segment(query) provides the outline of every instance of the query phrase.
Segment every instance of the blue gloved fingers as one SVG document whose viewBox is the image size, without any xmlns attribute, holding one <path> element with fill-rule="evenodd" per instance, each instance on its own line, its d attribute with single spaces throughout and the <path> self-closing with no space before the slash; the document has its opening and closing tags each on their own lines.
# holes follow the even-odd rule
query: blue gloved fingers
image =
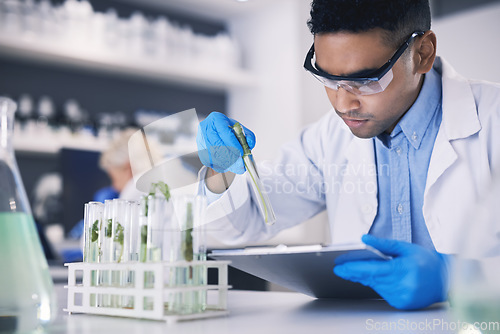
<svg viewBox="0 0 500 334">
<path fill-rule="evenodd" d="M 240 157 L 240 153 L 238 149 L 234 147 L 225 146 L 220 140 L 212 138 L 211 143 L 207 138 L 205 134 L 207 131 L 202 128 L 207 125 L 202 123 L 199 124 L 196 140 L 198 148 L 198 155 L 202 164 L 213 169 L 217 172 L 222 173 L 232 169 L 232 171 L 240 174 L 244 173 L 245 170 L 242 162 L 238 163 Z M 213 144 L 219 141 L 219 145 L 215 145 Z"/>
<path fill-rule="evenodd" d="M 370 261 L 354 261 L 345 263 L 334 267 L 334 273 L 338 276 L 351 281 L 359 282 L 365 285 L 373 286 L 375 284 L 382 284 L 391 283 L 394 279 L 390 276 L 394 274 L 394 260 L 386 261 L 368 260 Z"/>
<path fill-rule="evenodd" d="M 255 146 L 256 142 L 256 138 L 253 132 L 244 126 L 242 125 L 247 142 L 248 145 L 250 149 L 253 149 Z"/>
<path fill-rule="evenodd" d="M 212 119 L 209 123 L 213 125 L 213 129 L 218 133 L 221 139 L 226 145 L 236 147 L 241 150 L 240 151 L 243 155 L 243 150 L 240 144 L 231 128 L 236 122 L 236 121 L 219 112 L 212 112 L 208 117 Z M 242 125 L 246 139 L 250 149 L 252 149 L 255 147 L 256 139 L 254 133 L 242 124 L 240 123 Z"/>
<path fill-rule="evenodd" d="M 208 151 L 210 152 L 211 160 L 211 168 L 219 173 L 223 173 L 229 171 L 238 174 L 242 174 L 246 171 L 238 149 L 234 147 L 226 146 L 211 146 Z"/>
<path fill-rule="evenodd" d="M 218 135 L 219 141 L 212 143 L 212 145 L 223 146 L 228 146 L 238 148 L 242 156 L 243 153 L 243 149 L 231 128 L 232 125 L 234 125 L 235 121 L 220 113 L 212 113 L 214 121 L 208 124 L 212 127 L 206 130 L 214 132 Z"/>
<path fill-rule="evenodd" d="M 237 174 L 242 174 L 246 171 L 243 162 L 240 158 L 243 154 L 243 149 L 241 145 L 232 130 L 230 126 L 234 125 L 235 121 L 218 112 L 220 120 L 212 123 L 213 128 L 212 129 L 219 135 L 220 141 L 215 142 L 210 148 L 214 163 L 214 170 L 221 172 L 230 171 Z"/>
<path fill-rule="evenodd" d="M 220 173 L 230 171 L 238 174 L 242 174 L 246 171 L 243 162 L 240 158 L 243 154 L 243 150 L 238 140 L 232 131 L 231 127 L 236 121 L 229 118 L 222 113 L 212 112 L 208 117 L 199 124 L 197 136 L 198 154 L 202 163 Z M 248 129 L 244 127 L 245 134 L 250 148 L 255 147 L 255 135 Z"/>
<path fill-rule="evenodd" d="M 399 256 L 408 255 L 412 253 L 412 249 L 416 246 L 409 243 L 401 241 L 396 240 L 379 238 L 368 234 L 362 235 L 362 241 L 366 244 L 375 248 L 383 253 L 387 255 L 394 256 Z"/>
<path fill-rule="evenodd" d="M 446 258 L 436 251 L 417 245 L 399 241 L 381 239 L 370 236 L 363 236 L 362 241 L 386 254 L 395 256 L 390 261 L 381 261 L 377 263 L 369 263 L 365 261 L 348 262 L 333 269 L 337 275 L 346 279 L 364 284 L 371 287 L 391 305 L 399 309 L 414 309 L 421 308 L 446 299 L 448 275 L 446 265 Z"/>
</svg>

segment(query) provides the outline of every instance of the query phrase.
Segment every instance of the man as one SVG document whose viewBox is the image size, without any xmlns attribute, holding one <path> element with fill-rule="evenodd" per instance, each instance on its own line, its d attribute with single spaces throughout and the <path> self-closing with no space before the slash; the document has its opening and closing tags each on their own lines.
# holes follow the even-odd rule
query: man
<svg viewBox="0 0 500 334">
<path fill-rule="evenodd" d="M 96 193 L 95 200 L 104 202 L 105 199 L 118 198 L 128 200 L 138 200 L 144 193 L 137 190 L 133 177 L 132 169 L 129 158 L 129 138 L 138 130 L 134 129 L 127 129 L 111 142 L 109 146 L 101 155 L 99 162 L 99 167 L 107 173 L 111 181 L 111 186 L 100 190 Z"/>
<path fill-rule="evenodd" d="M 210 168 L 200 173 L 206 184 L 205 192 L 213 203 L 209 209 L 211 228 L 220 228 L 220 238 L 237 243 L 271 236 L 283 229 L 297 224 L 325 209 L 328 213 L 333 243 L 358 241 L 362 235 L 362 241 L 393 257 L 387 262 L 358 261 L 336 266 L 334 272 L 341 277 L 370 286 L 396 308 L 405 309 L 421 308 L 446 299 L 448 279 L 448 254 L 458 253 L 459 234 L 465 223 L 463 215 L 491 181 L 494 171 L 498 172 L 500 159 L 500 139 L 494 129 L 500 125 L 500 85 L 468 81 L 460 76 L 443 60 L 436 56 L 436 36 L 430 29 L 430 12 L 428 0 L 313 0 L 309 25 L 315 41 L 306 58 L 304 67 L 323 83 L 334 111 L 304 130 L 296 141 L 286 145 L 274 165 L 260 169 L 277 217 L 275 225 L 265 226 L 243 176 L 244 168 L 239 157 L 241 149 L 229 126 L 236 121 L 214 112 L 200 124 L 197 141 L 202 162 Z M 247 140 L 252 148 L 255 144 L 255 135 L 245 128 Z"/>
<path fill-rule="evenodd" d="M 100 189 L 96 191 L 92 200 L 104 203 L 105 200 L 118 198 L 126 200 L 137 200 L 145 194 L 139 191 L 136 187 L 133 177 L 132 169 L 130 164 L 128 144 L 130 137 L 138 130 L 131 128 L 123 131 L 120 135 L 110 142 L 109 146 L 102 153 L 99 160 L 99 167 L 106 172 L 111 181 L 111 185 Z M 84 222 L 82 218 L 70 231 L 70 236 L 75 239 L 83 238 Z"/>
</svg>

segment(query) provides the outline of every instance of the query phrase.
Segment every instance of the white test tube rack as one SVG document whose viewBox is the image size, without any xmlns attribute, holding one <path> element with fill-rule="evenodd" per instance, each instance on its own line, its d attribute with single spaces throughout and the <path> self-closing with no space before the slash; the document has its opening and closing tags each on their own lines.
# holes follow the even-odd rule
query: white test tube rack
<svg viewBox="0 0 500 334">
<path fill-rule="evenodd" d="M 228 265 L 231 261 L 180 261 L 178 262 L 168 262 L 144 263 L 140 262 L 118 263 L 90 263 L 82 262 L 65 264 L 68 268 L 68 283 L 65 287 L 68 291 L 67 307 L 65 311 L 70 313 L 82 313 L 123 317 L 157 320 L 173 323 L 179 321 L 218 317 L 227 315 L 227 292 L 231 287 L 228 283 Z M 201 285 L 175 286 L 165 285 L 164 280 L 165 272 L 191 266 L 202 266 L 207 270 L 214 267 L 218 272 L 218 285 Z M 167 303 L 172 300 L 172 295 L 194 291 L 210 291 L 215 291 L 209 296 L 216 297 L 216 301 L 206 305 L 205 310 L 197 313 L 183 314 L 172 314 L 166 307 Z M 96 271 L 103 271 L 134 272 L 135 281 L 133 285 L 121 287 L 97 286 L 91 284 L 91 274 Z M 91 297 L 96 298 L 103 295 L 133 298 L 133 306 L 128 308 L 118 307 L 104 307 L 97 305 L 91 305 Z M 146 289 L 144 279 L 146 273 L 155 277 L 153 286 Z M 145 307 L 146 298 L 149 306 Z M 81 277 L 81 281 L 77 278 Z"/>
</svg>

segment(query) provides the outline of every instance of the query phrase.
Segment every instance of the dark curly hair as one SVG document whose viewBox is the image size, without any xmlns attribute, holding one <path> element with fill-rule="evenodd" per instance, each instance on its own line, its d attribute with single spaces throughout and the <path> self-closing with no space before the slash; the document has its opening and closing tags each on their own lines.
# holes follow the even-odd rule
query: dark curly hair
<svg viewBox="0 0 500 334">
<path fill-rule="evenodd" d="M 307 23 L 312 34 L 317 34 L 343 31 L 352 32 L 362 32 L 377 28 L 381 28 L 387 32 L 384 37 L 388 44 L 395 47 L 402 43 L 413 31 L 426 31 L 430 29 L 431 23 L 431 18 L 429 0 L 313 0 L 310 13 L 311 17 Z"/>
</svg>

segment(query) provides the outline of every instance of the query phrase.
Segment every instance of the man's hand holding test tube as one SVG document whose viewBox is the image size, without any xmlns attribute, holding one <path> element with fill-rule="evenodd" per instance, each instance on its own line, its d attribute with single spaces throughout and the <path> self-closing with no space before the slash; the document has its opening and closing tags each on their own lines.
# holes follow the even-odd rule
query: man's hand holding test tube
<svg viewBox="0 0 500 334">
<path fill-rule="evenodd" d="M 221 177 L 211 184 L 207 181 L 207 187 L 212 191 L 217 192 L 221 189 L 227 189 L 232 181 L 234 174 L 230 173 L 242 174 L 247 170 L 251 179 L 252 188 L 261 213 L 264 219 L 267 224 L 273 224 L 276 219 L 273 209 L 258 174 L 257 169 L 251 150 L 255 145 L 255 135 L 249 130 L 237 122 L 220 113 L 212 112 L 205 120 L 200 123 L 197 136 L 197 142 L 200 160 L 205 166 L 209 167 L 216 173 L 221 173 Z M 222 188 L 219 183 L 222 181 L 224 184 Z"/>
</svg>

